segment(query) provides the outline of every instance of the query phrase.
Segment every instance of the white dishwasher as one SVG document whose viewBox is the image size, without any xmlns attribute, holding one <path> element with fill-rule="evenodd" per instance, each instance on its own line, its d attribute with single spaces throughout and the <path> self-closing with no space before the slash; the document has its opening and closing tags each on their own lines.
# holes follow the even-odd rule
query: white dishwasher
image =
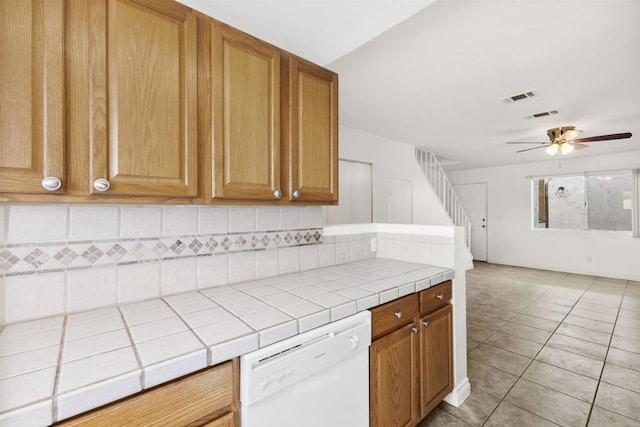
<svg viewBox="0 0 640 427">
<path fill-rule="evenodd" d="M 365 427 L 369 425 L 369 347 L 371 343 L 371 312 L 365 311 L 349 317 L 309 331 L 258 350 L 241 357 L 240 384 L 241 427 Z"/>
</svg>

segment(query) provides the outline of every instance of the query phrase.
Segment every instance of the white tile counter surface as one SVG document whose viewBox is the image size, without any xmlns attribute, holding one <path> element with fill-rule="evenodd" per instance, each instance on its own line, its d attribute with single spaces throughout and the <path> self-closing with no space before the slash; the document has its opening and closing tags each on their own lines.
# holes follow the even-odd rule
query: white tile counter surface
<svg viewBox="0 0 640 427">
<path fill-rule="evenodd" d="M 383 259 L 373 259 L 253 281 L 221 286 L 134 303 L 8 325 L 0 332 L 0 426 L 47 425 L 195 371 L 230 359 L 292 336 L 440 283 L 454 276 L 450 269 Z"/>
</svg>

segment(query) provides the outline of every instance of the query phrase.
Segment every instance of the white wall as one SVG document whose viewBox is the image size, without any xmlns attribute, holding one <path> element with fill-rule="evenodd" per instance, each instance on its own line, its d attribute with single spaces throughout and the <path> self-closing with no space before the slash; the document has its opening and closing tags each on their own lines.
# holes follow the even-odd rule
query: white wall
<svg viewBox="0 0 640 427">
<path fill-rule="evenodd" d="M 440 202 L 434 193 L 415 159 L 413 146 L 384 138 L 352 128 L 340 125 L 340 136 L 339 157 L 343 159 L 355 160 L 373 164 L 373 222 L 382 223 L 388 222 L 388 182 L 390 178 L 411 181 L 413 198 L 412 209 L 412 224 L 441 225 L 452 225 Z"/>
<path fill-rule="evenodd" d="M 530 180 L 524 177 L 530 176 L 550 175 L 619 170 L 640 168 L 640 151 L 579 158 L 556 158 L 542 162 L 460 171 L 451 171 L 447 173 L 452 184 L 462 184 L 486 182 L 488 189 L 488 262 L 627 279 L 640 280 L 640 239 L 631 237 L 631 232 L 536 230 L 532 229 Z"/>
</svg>

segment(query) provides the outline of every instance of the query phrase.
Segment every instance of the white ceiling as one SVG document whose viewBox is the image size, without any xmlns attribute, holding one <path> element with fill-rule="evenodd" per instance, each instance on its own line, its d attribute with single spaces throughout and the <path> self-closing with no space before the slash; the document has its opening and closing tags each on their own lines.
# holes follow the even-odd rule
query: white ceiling
<svg viewBox="0 0 640 427">
<path fill-rule="evenodd" d="M 193 7 L 283 48 L 333 69 L 340 74 L 340 123 L 391 139 L 427 148 L 448 161 L 447 169 L 461 169 L 558 159 L 546 155 L 542 149 L 516 154 L 516 150 L 530 146 L 506 145 L 506 141 L 546 141 L 546 129 L 557 126 L 574 125 L 586 136 L 625 132 L 634 133 L 632 139 L 591 143 L 589 148 L 569 155 L 575 157 L 640 150 L 640 0 L 449 0 L 397 1 L 353 0 L 243 1 L 235 0 L 181 0 Z M 537 97 L 509 104 L 498 101 L 502 98 L 533 89 Z M 559 111 L 559 115 L 527 120 L 526 115 L 554 109 Z"/>
</svg>

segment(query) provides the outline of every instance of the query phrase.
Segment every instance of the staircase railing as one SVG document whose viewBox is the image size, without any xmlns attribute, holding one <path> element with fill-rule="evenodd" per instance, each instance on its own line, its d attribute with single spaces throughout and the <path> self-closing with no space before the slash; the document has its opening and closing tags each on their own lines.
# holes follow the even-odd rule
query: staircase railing
<svg viewBox="0 0 640 427">
<path fill-rule="evenodd" d="M 466 245 L 470 251 L 471 237 L 471 223 L 444 171 L 434 154 L 416 147 L 415 157 L 428 180 L 454 225 L 464 227 L 466 232 Z"/>
</svg>

